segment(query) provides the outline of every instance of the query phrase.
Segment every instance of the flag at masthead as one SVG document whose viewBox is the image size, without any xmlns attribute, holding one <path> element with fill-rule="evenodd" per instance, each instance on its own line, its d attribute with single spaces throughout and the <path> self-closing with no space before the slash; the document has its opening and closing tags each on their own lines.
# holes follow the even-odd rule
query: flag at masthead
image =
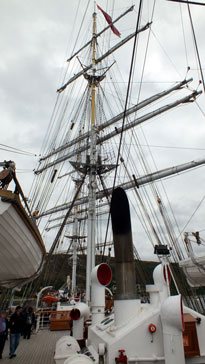
<svg viewBox="0 0 205 364">
<path fill-rule="evenodd" d="M 105 18 L 109 25 L 110 24 L 112 23 L 112 19 L 110 15 L 105 12 L 98 4 L 97 7 L 103 14 Z M 117 28 L 113 25 L 111 25 L 111 30 L 112 28 L 113 33 L 120 37 L 120 33 Z"/>
</svg>

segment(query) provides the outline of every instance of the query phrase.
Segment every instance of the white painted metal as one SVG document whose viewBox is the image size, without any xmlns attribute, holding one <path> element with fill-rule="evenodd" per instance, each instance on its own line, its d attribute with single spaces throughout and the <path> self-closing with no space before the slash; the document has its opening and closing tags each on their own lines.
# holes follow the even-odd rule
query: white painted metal
<svg viewBox="0 0 205 364">
<path fill-rule="evenodd" d="M 92 320 L 92 325 L 94 325 L 100 322 L 104 319 L 105 311 L 105 286 L 101 285 L 97 277 L 97 273 L 98 271 L 99 265 L 92 270 L 91 275 L 91 300 Z"/>
<path fill-rule="evenodd" d="M 164 273 L 164 269 L 165 265 L 164 264 L 160 264 L 154 269 L 153 274 L 154 286 L 156 286 L 160 287 L 159 294 L 160 302 L 162 303 L 169 295 L 169 289 L 167 285 L 167 283 L 165 279 Z"/>
<path fill-rule="evenodd" d="M 83 340 L 84 326 L 84 319 L 85 318 L 81 317 L 76 321 L 73 321 L 73 335 L 76 339 L 77 340 Z"/>
<path fill-rule="evenodd" d="M 78 352 L 80 352 L 80 348 L 77 342 L 73 337 L 67 335 L 62 337 L 57 341 L 56 346 L 54 359 L 56 363 L 57 364 L 63 364 L 68 357 L 71 357 Z"/>
<path fill-rule="evenodd" d="M 139 310 L 140 306 L 140 300 L 134 299 L 128 300 L 130 299 L 126 300 L 115 300 L 114 303 L 114 318 L 116 327 L 120 327 L 125 325 L 138 315 Z"/>
<path fill-rule="evenodd" d="M 95 227 L 96 219 L 96 207 L 95 209 L 96 203 L 96 176 L 94 173 L 90 173 L 89 184 L 89 199 L 88 220 L 88 229 L 87 250 L 87 254 L 86 275 L 86 302 L 90 302 L 90 297 L 91 291 L 90 293 L 91 281 L 91 271 L 95 265 L 95 235 L 96 231 Z M 94 159 L 96 157 L 96 153 L 95 155 Z M 93 158 L 92 161 L 94 160 Z"/>
<path fill-rule="evenodd" d="M 164 264 L 160 264 L 155 269 L 153 273 L 153 285 L 146 286 L 146 290 L 150 293 L 150 303 L 142 304 L 138 299 L 115 300 L 115 313 L 106 317 L 102 316 L 102 321 L 97 320 L 94 315 L 94 320 L 92 324 L 89 328 L 87 344 L 87 349 L 94 359 L 94 363 L 98 364 L 100 363 L 113 364 L 119 356 L 119 350 L 125 350 L 124 354 L 127 356 L 127 363 L 142 364 L 140 363 L 183 364 L 205 364 L 205 344 L 204 340 L 205 324 L 205 317 L 190 309 L 184 306 L 183 311 L 202 321 L 196 327 L 200 352 L 200 356 L 194 357 L 186 358 L 184 353 L 183 338 L 183 327 L 181 295 L 169 296 L 169 290 L 164 272 Z M 83 323 L 89 313 L 87 305 L 79 303 L 74 307 L 80 310 L 80 319 L 74 322 L 73 336 L 80 341 L 83 337 Z M 98 266 L 92 270 L 92 302 L 97 303 L 101 296 L 103 291 L 99 291 L 100 287 L 97 277 Z M 66 364 L 73 364 L 78 363 L 87 364 L 87 356 L 85 357 L 80 354 L 76 354 L 66 360 Z M 150 325 L 157 329 L 152 332 Z M 99 293 L 100 297 L 96 297 Z"/>
<path fill-rule="evenodd" d="M 40 299 L 41 296 L 44 291 L 48 290 L 53 288 L 53 286 L 48 286 L 43 288 L 38 292 L 36 302 L 36 310 L 38 310 L 38 307 Z"/>
<path fill-rule="evenodd" d="M 162 305 L 161 314 L 162 323 L 163 331 L 163 338 L 165 361 L 166 364 L 173 364 L 173 362 L 183 364 L 185 364 L 185 359 L 183 343 L 183 338 L 182 333 L 184 328 L 183 323 L 181 300 L 181 296 L 180 295 L 176 296 L 171 296 L 166 299 Z"/>
<path fill-rule="evenodd" d="M 80 314 L 80 317 L 82 317 L 86 320 L 88 317 L 90 312 L 89 308 L 86 304 L 82 302 L 78 302 L 77 304 L 76 302 L 75 309 L 79 310 Z"/>
<path fill-rule="evenodd" d="M 81 354 L 77 354 L 79 355 L 74 355 L 70 358 L 67 359 L 64 363 L 65 364 L 69 364 L 67 363 L 74 364 L 93 364 L 93 360 L 91 360 L 88 356 Z"/>
<path fill-rule="evenodd" d="M 76 289 L 76 279 L 77 261 L 77 230 L 77 226 L 78 222 L 76 217 L 75 219 L 73 229 L 73 231 L 74 239 L 72 244 L 73 248 L 72 266 L 72 283 L 71 287 L 72 293 L 74 293 Z"/>
<path fill-rule="evenodd" d="M 153 275 L 154 285 L 148 285 L 146 290 L 150 292 L 150 304 L 142 304 L 135 300 L 136 306 L 134 309 L 133 301 L 130 309 L 128 300 L 124 300 L 124 305 L 121 301 L 121 307 L 118 308 L 115 301 L 115 309 L 119 310 L 118 318 L 116 315 L 111 315 L 106 318 L 100 323 L 89 327 L 88 342 L 88 347 L 92 349 L 98 355 L 99 346 L 104 343 L 105 349 L 105 353 L 103 356 L 104 363 L 109 364 L 115 363 L 115 359 L 119 357 L 119 350 L 123 349 L 127 358 L 127 363 L 133 363 L 137 364 L 144 363 L 183 364 L 194 363 L 205 363 L 205 344 L 204 340 L 205 324 L 205 317 L 192 310 L 184 306 L 184 312 L 189 313 L 194 317 L 199 317 L 201 321 L 200 325 L 196 325 L 197 332 L 200 351 L 200 357 L 185 358 L 183 346 L 181 310 L 181 296 L 169 296 L 162 265 L 158 265 L 155 269 Z M 150 332 L 149 327 L 150 323 L 156 326 L 156 332 Z M 133 313 L 123 317 L 123 309 Z M 122 320 L 120 323 L 120 311 Z M 67 364 L 71 364 L 68 360 Z"/>
<path fill-rule="evenodd" d="M 89 307 L 84 303 L 80 302 L 76 304 L 74 310 L 78 310 L 79 312 L 79 317 L 77 320 L 73 320 L 73 336 L 74 336 L 76 340 L 81 340 L 83 339 L 84 329 L 84 322 L 88 317 L 90 312 Z M 72 310 L 70 315 L 71 317 L 72 319 Z"/>
</svg>

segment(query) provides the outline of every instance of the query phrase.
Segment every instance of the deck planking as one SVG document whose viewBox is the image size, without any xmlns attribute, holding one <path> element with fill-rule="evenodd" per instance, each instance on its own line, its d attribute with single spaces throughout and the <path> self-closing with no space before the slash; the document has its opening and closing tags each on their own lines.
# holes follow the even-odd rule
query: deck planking
<svg viewBox="0 0 205 364">
<path fill-rule="evenodd" d="M 67 330 L 61 331 L 57 331 L 41 330 L 37 333 L 33 333 L 29 340 L 21 338 L 19 345 L 16 351 L 16 357 L 9 360 L 9 338 L 6 342 L 2 357 L 0 361 L 1 364 L 51 364 L 55 363 L 54 357 L 54 353 L 57 340 L 61 337 L 65 335 L 69 335 L 70 332 Z"/>
</svg>

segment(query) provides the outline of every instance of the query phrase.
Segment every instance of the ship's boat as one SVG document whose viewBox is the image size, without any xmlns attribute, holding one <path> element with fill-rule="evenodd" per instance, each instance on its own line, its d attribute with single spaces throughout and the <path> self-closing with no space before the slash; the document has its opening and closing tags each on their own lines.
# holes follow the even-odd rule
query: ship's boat
<svg viewBox="0 0 205 364">
<path fill-rule="evenodd" d="M 187 280 L 188 284 L 192 287 L 198 287 L 205 286 L 205 256 L 203 252 L 196 254 L 194 251 L 191 241 L 189 237 L 191 235 L 195 237 L 198 245 L 201 245 L 201 239 L 199 235 L 199 232 L 194 232 L 196 233 L 188 234 L 186 231 L 184 240 L 187 248 L 188 256 L 189 257 L 185 258 L 179 262 L 179 266 L 182 268 Z"/>
<path fill-rule="evenodd" d="M 19 287 L 25 283 L 35 279 L 38 276 L 42 269 L 46 252 L 43 240 L 39 231 L 35 223 L 34 218 L 27 213 L 20 200 L 19 193 L 10 191 L 5 189 L 0 189 L 0 245 L 1 249 L 0 258 L 0 285 L 9 288 Z M 5 178 L 8 183 L 9 172 L 4 170 L 0 177 L 1 177 L 1 185 L 5 188 Z"/>
<path fill-rule="evenodd" d="M 193 260 L 192 258 L 188 258 L 183 260 L 179 262 L 180 267 L 182 268 L 185 274 L 187 280 L 190 286 L 195 287 L 205 286 L 205 257 L 203 253 L 200 257 L 199 255 Z"/>
</svg>

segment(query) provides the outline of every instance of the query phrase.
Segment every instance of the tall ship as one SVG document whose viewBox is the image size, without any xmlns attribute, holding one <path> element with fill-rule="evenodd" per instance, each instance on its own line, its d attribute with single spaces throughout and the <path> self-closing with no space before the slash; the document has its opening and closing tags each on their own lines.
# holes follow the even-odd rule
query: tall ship
<svg viewBox="0 0 205 364">
<path fill-rule="evenodd" d="M 65 363 L 156 363 L 205 363 L 205 346 L 203 342 L 203 334 L 205 330 L 203 287 L 205 283 L 205 262 L 202 240 L 198 231 L 186 231 L 187 224 L 180 229 L 180 214 L 175 218 L 174 211 L 182 201 L 171 201 L 166 189 L 186 189 L 186 172 L 192 170 L 192 179 L 199 178 L 199 168 L 205 164 L 205 158 L 180 161 L 178 152 L 172 152 L 168 155 L 174 164 L 164 166 L 166 148 L 155 151 L 171 138 L 170 128 L 176 129 L 176 140 L 189 139 L 188 127 L 193 127 L 192 134 L 197 130 L 197 111 L 203 116 L 204 83 L 202 66 L 193 19 L 196 9 L 204 10 L 203 3 L 187 1 L 162 0 L 158 1 L 139 1 L 121 9 L 116 2 L 87 2 L 75 45 L 67 61 L 67 66 L 63 81 L 57 91 L 57 98 L 45 139 L 44 149 L 35 172 L 35 179 L 30 197 L 32 214 L 44 236 L 48 246 L 46 279 L 49 283 L 49 261 L 52 256 L 63 252 L 72 255 L 71 292 L 74 296 L 78 285 L 78 255 L 86 253 L 86 280 L 84 301 L 70 311 L 73 322 L 73 338 L 68 338 L 68 344 L 74 350 L 68 357 Z M 115 255 L 116 265 L 116 292 L 114 298 L 114 312 L 105 317 L 104 308 L 105 287 L 111 282 L 110 267 L 106 264 L 108 255 Z M 183 66 L 178 46 L 172 54 L 166 51 L 169 36 L 169 45 L 173 46 L 180 38 L 175 17 L 184 21 L 181 30 L 186 62 L 194 50 L 196 66 L 191 62 Z M 153 285 L 144 286 L 145 273 L 141 268 L 141 259 L 152 254 L 159 263 L 153 274 Z M 135 265 L 134 260 L 138 261 L 137 270 L 148 300 L 143 302 L 136 295 Z M 83 336 L 83 325 L 90 309 L 92 313 L 92 321 L 86 342 Z M 187 208 L 184 212 L 191 218 L 193 214 L 189 210 L 188 197 L 185 192 Z M 101 256 L 103 263 L 96 267 L 96 254 Z M 170 179 L 177 175 L 178 183 L 170 185 Z M 91 24 L 87 21 L 90 10 L 93 14 Z M 170 288 L 171 277 L 175 288 L 173 295 Z M 173 20 L 172 29 L 168 34 L 169 20 Z M 157 50 L 162 50 L 163 58 L 158 58 Z M 155 149 L 149 140 L 155 140 Z M 158 80 L 150 79 L 154 73 Z M 184 130 L 184 123 L 187 119 L 187 126 Z M 84 22 L 88 25 L 88 29 L 84 28 Z M 132 230 L 129 209 L 132 217 Z M 185 29 L 189 32 L 188 38 Z"/>
<path fill-rule="evenodd" d="M 164 165 L 166 153 L 175 162 L 179 161 L 178 151 L 163 149 L 164 140 L 169 141 L 169 128 L 178 128 L 183 117 L 187 125 L 180 137 L 180 143 L 183 137 L 191 123 L 194 129 L 193 120 L 188 120 L 194 107 L 203 115 L 203 72 L 200 61 L 200 54 L 196 52 L 197 76 L 194 80 L 196 69 L 193 65 L 189 66 L 180 65 L 179 71 L 169 55 L 157 37 L 163 36 L 157 20 L 165 10 L 162 26 L 169 16 L 168 9 L 177 9 L 186 26 L 188 36 L 193 36 L 192 44 L 187 43 L 188 37 L 184 34 L 184 51 L 188 59 L 190 51 L 198 50 L 191 13 L 204 6 L 187 4 L 174 4 L 170 1 L 161 1 L 156 3 L 151 1 L 133 4 L 129 7 L 119 8 L 109 3 L 106 8 L 95 3 L 85 8 L 85 14 L 80 13 L 84 20 L 79 30 L 79 34 L 71 55 L 67 60 L 66 72 L 62 84 L 57 91 L 57 98 L 39 162 L 35 170 L 35 178 L 30 197 L 32 213 L 44 236 L 50 256 L 57 252 L 70 252 L 73 256 L 72 290 L 76 285 L 77 253 L 87 253 L 86 294 L 89 302 L 90 273 L 95 264 L 95 254 L 108 255 L 112 250 L 112 235 L 109 215 L 111 194 L 114 187 L 121 187 L 127 192 L 131 202 L 132 216 L 137 216 L 134 232 L 139 242 L 134 244 L 136 258 L 147 257 L 156 244 L 161 245 L 167 244 L 171 251 L 172 262 L 179 262 L 190 258 L 190 251 L 184 237 L 184 232 L 191 236 L 191 231 L 179 227 L 180 217 L 174 215 L 174 208 L 179 209 L 177 200 L 171 201 L 166 188 L 173 194 L 173 190 L 184 189 L 187 182 L 187 171 L 191 171 L 191 179 L 198 179 L 200 166 L 204 165 L 204 157 L 193 160 L 180 160 L 181 164 Z M 156 68 L 156 76 L 162 77 L 157 81 L 150 81 L 151 70 Z M 88 11 L 95 8 L 92 19 L 92 23 L 88 23 Z M 162 51 L 164 58 L 157 60 L 157 49 Z M 167 25 L 165 40 L 173 33 Z M 179 79 L 179 72 L 183 71 L 185 76 Z M 86 39 L 82 41 L 80 33 L 86 35 Z M 151 138 L 156 140 L 156 145 L 150 143 Z M 165 68 L 167 73 L 162 72 L 160 65 Z M 175 57 L 177 65 L 178 53 L 176 53 Z M 85 31 L 84 22 L 89 30 Z M 161 64 L 165 57 L 165 66 Z M 193 236 L 197 246 L 197 239 Z"/>
</svg>

